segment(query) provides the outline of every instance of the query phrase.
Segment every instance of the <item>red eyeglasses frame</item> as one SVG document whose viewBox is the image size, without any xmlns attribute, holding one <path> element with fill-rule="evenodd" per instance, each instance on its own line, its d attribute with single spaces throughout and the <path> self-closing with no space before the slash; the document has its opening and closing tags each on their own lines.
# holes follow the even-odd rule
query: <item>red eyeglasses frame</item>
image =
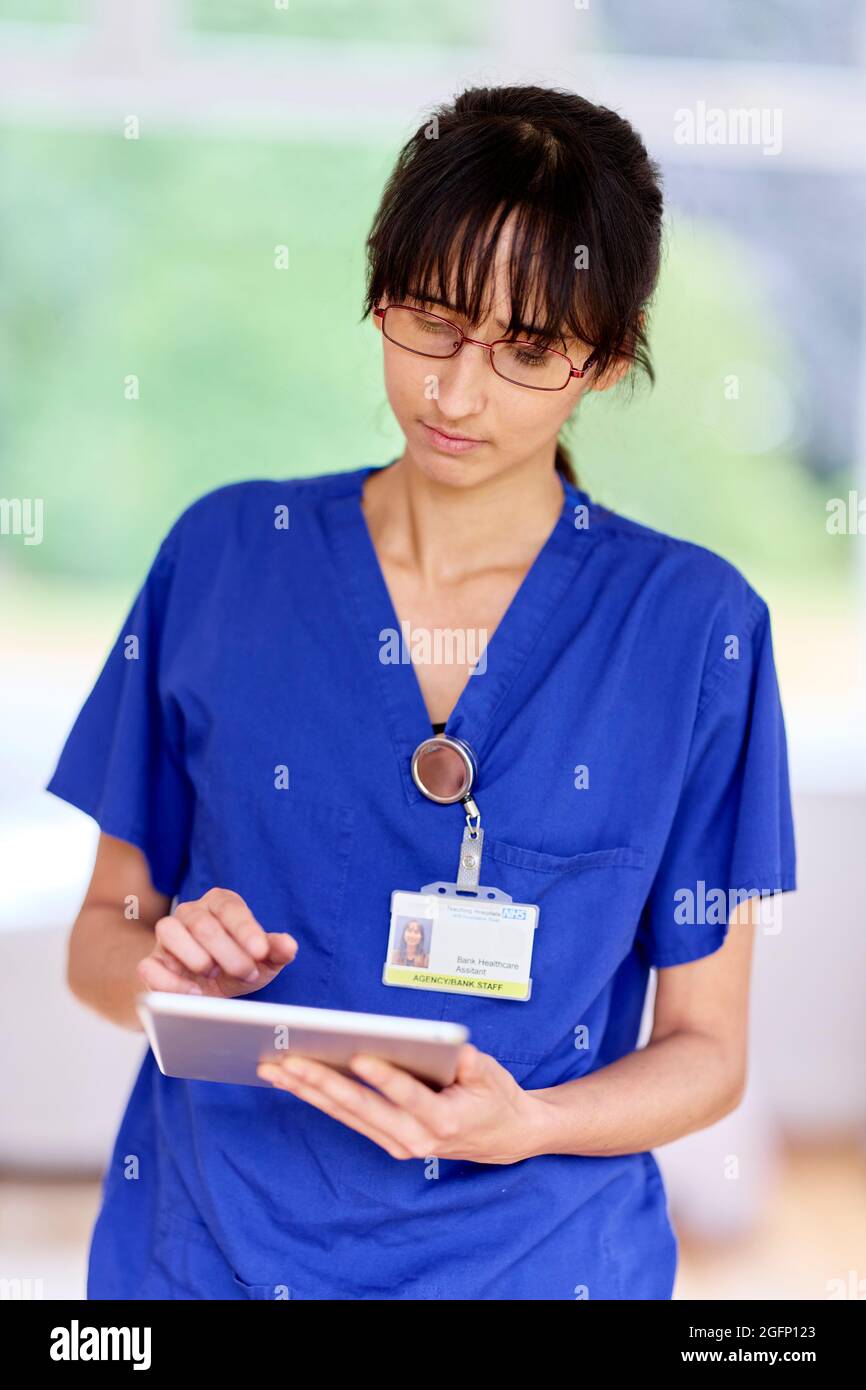
<svg viewBox="0 0 866 1390">
<path fill-rule="evenodd" d="M 526 340 L 503 338 L 488 342 L 469 337 L 453 320 L 429 311 L 420 309 L 416 305 L 390 304 L 381 307 L 377 301 L 372 311 L 373 315 L 381 321 L 382 330 L 388 340 L 407 351 L 433 359 L 446 360 L 455 357 L 466 343 L 480 346 L 488 350 L 490 366 L 501 379 L 528 389 L 547 391 L 558 391 L 564 389 L 572 378 L 584 378 L 596 355 L 594 350 L 580 368 L 575 367 L 571 359 L 564 353 L 552 348 L 543 349 L 563 358 L 568 364 L 570 369 L 569 376 L 561 387 L 546 387 L 516 382 L 497 371 L 493 363 L 492 349 L 501 344 L 520 345 L 536 350 L 539 346 Z M 446 354 L 433 354 L 410 348 L 389 337 L 385 331 L 385 317 L 389 308 L 403 308 L 439 321 L 451 328 L 460 336 L 460 341 L 453 352 Z"/>
</svg>

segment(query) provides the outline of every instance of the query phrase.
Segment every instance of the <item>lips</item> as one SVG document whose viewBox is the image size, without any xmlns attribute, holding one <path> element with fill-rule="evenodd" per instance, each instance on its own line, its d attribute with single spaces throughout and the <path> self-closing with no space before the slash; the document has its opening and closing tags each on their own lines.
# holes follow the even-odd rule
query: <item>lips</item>
<svg viewBox="0 0 866 1390">
<path fill-rule="evenodd" d="M 446 438 L 456 442 L 477 443 L 482 442 L 472 437 L 465 436 L 447 431 L 438 426 L 428 425 L 428 427 Z"/>
<path fill-rule="evenodd" d="M 426 431 L 428 440 L 432 447 L 442 453 L 454 455 L 464 453 L 482 445 L 484 441 L 464 436 L 455 436 L 425 422 L 420 421 Z"/>
</svg>

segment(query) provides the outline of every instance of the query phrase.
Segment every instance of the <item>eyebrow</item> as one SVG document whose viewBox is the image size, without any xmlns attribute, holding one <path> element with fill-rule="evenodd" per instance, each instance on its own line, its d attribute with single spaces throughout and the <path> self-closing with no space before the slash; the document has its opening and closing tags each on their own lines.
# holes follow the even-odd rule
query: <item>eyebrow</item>
<svg viewBox="0 0 866 1390">
<path fill-rule="evenodd" d="M 458 313 L 455 307 L 443 299 L 428 296 L 415 289 L 411 289 L 407 291 L 410 298 L 415 299 L 421 303 L 432 304 L 448 309 L 451 313 Z M 530 334 L 534 334 L 540 337 L 548 336 L 540 326 L 518 323 L 514 331 Z M 494 323 L 505 332 L 508 328 L 508 324 L 497 318 Z"/>
</svg>

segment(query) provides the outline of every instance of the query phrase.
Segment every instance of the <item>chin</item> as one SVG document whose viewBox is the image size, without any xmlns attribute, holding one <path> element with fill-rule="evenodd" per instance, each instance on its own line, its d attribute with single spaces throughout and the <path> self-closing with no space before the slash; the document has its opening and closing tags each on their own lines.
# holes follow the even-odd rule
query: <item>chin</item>
<svg viewBox="0 0 866 1390">
<path fill-rule="evenodd" d="M 414 465 L 430 479 L 444 485 L 456 487 L 471 486 L 486 474 L 465 460 L 442 458 L 435 454 L 432 459 L 414 457 Z"/>
<path fill-rule="evenodd" d="M 451 456 L 441 453 L 423 438 L 418 442 L 408 443 L 407 459 L 412 467 L 431 481 L 446 486 L 458 488 L 468 488 L 487 480 L 499 470 L 489 459 L 489 446 L 484 446 L 465 455 Z"/>
</svg>

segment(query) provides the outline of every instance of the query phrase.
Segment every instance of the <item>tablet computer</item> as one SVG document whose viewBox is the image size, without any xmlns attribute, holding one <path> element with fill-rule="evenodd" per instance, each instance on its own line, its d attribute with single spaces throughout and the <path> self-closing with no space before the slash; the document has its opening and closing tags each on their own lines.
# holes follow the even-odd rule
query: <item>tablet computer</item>
<svg viewBox="0 0 866 1390">
<path fill-rule="evenodd" d="M 391 1061 L 438 1090 L 454 1082 L 459 1048 L 470 1036 L 463 1025 L 432 1020 L 326 1009 L 153 991 L 136 995 L 136 1008 L 160 1070 L 164 1075 L 197 1080 L 271 1087 L 255 1073 L 261 1060 L 282 1058 L 291 1053 L 320 1060 L 359 1080 L 347 1065 L 351 1056 L 360 1051 Z"/>
</svg>

